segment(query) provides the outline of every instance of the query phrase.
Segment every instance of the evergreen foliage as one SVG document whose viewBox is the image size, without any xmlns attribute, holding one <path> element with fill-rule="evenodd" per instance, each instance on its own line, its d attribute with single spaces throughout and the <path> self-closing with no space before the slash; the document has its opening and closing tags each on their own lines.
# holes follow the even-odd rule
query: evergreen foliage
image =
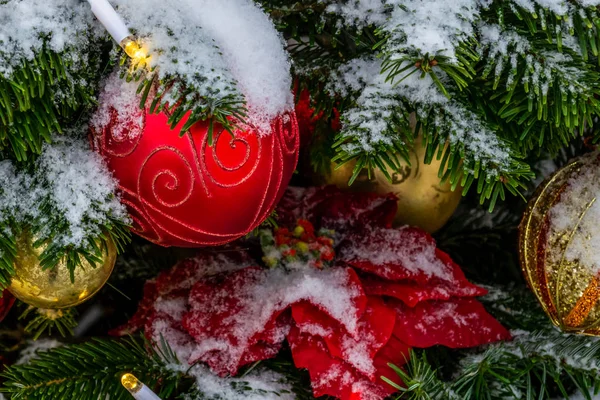
<svg viewBox="0 0 600 400">
<path fill-rule="evenodd" d="M 483 300 L 489 311 L 516 334 L 514 341 L 469 351 L 430 350 L 416 352 L 403 370 L 392 366 L 406 384 L 394 398 L 419 400 L 450 399 L 537 399 L 566 398 L 578 391 L 587 399 L 600 390 L 600 340 L 555 331 L 522 281 L 515 249 L 517 227 L 524 201 L 507 197 L 505 192 L 523 196 L 531 189 L 538 159 L 573 156 L 584 149 L 568 147 L 583 137 L 596 143 L 600 137 L 594 125 L 600 113 L 600 15 L 598 9 L 583 1 L 550 2 L 505 0 L 476 1 L 477 12 L 456 11 L 470 29 L 451 35 L 452 45 L 431 53 L 409 44 L 410 26 L 394 23 L 394 13 L 409 9 L 410 1 L 386 0 L 371 2 L 376 7 L 353 19 L 332 6 L 356 6 L 356 0 L 259 0 L 290 44 L 298 95 L 302 89 L 310 90 L 315 114 L 323 113 L 312 142 L 311 163 L 321 173 L 334 163 L 356 163 L 350 185 L 363 169 L 397 170 L 406 161 L 415 136 L 422 134 L 428 150 L 425 161 L 442 160 L 439 176 L 465 195 L 464 210 L 436 237 L 441 248 L 449 252 L 473 280 L 490 286 L 491 295 Z M 57 134 L 65 134 L 93 108 L 100 78 L 119 62 L 129 62 L 109 39 L 89 35 L 89 48 L 71 48 L 58 53 L 45 46 L 31 59 L 22 59 L 10 75 L 0 75 L 0 161 L 12 161 L 20 170 L 31 171 L 44 143 L 54 141 Z M 165 399 L 205 399 L 190 372 L 172 369 L 179 362 L 166 343 L 151 344 L 139 337 L 122 340 L 97 339 L 50 350 L 25 365 L 13 365 L 0 374 L 3 392 L 13 399 L 130 399 L 118 380 L 123 373 L 132 372 Z M 167 110 L 173 128 L 189 115 L 182 132 L 201 119 L 221 124 L 231 132 L 247 116 L 244 96 L 207 93 L 200 97 L 193 82 L 184 82 L 179 75 L 159 79 L 157 73 L 131 64 L 122 78 L 139 82 L 140 106 L 148 105 L 152 113 Z M 49 231 L 36 245 L 49 244 L 41 258 L 41 267 L 50 268 L 63 260 L 72 272 L 84 259 L 95 265 L 109 239 L 122 250 L 129 241 L 128 227 L 116 218 L 98 226 L 98 237 L 89 237 L 81 247 L 65 246 L 51 240 L 67 228 L 54 204 L 41 204 L 42 214 L 50 217 Z M 17 226 L 12 218 L 0 219 L 0 289 L 7 287 L 14 272 L 17 236 L 27 229 L 42 230 L 42 226 Z M 170 253 L 152 247 L 153 253 L 133 247 L 134 259 L 146 257 L 135 270 L 131 259 L 120 260 L 128 269 L 112 279 L 146 280 L 174 263 Z M 285 351 L 278 357 L 259 366 L 285 374 L 299 400 L 313 399 L 305 372 L 296 370 Z M 67 312 L 63 318 L 53 321 L 36 314 L 26 327 L 36 338 L 52 327 L 65 334 L 76 325 L 74 314 Z M 332 133 L 330 121 L 341 112 L 344 129 Z M 472 210 L 487 200 L 492 214 Z M 84 64 L 74 62 L 72 52 L 85 53 Z M 0 53 L 0 64 L 14 62 L 9 54 Z M 421 25 L 424 36 L 437 26 Z M 162 266 L 157 253 L 168 259 Z"/>
<path fill-rule="evenodd" d="M 526 158 L 546 150 L 553 154 L 590 129 L 599 112 L 597 96 L 600 73 L 598 66 L 598 11 L 593 7 L 577 2 L 565 2 L 558 5 L 535 2 L 506 1 L 474 2 L 470 10 L 462 2 L 453 11 L 472 31 L 452 32 L 453 28 L 439 27 L 436 17 L 426 18 L 415 12 L 411 23 L 397 24 L 395 19 L 399 9 L 412 16 L 413 3 L 388 0 L 370 3 L 370 8 L 354 1 L 325 1 L 263 0 L 263 4 L 272 14 L 284 33 L 296 41 L 290 47 L 301 86 L 311 89 L 316 112 L 324 111 L 328 117 L 335 106 L 343 114 L 345 126 L 334 141 L 334 162 L 341 163 L 356 161 L 355 172 L 349 183 L 357 177 L 361 169 L 398 169 L 405 159 L 413 137 L 421 133 L 428 147 L 425 161 L 442 160 L 440 178 L 462 188 L 465 195 L 472 187 L 480 196 L 481 202 L 488 201 L 491 210 L 499 199 L 505 200 L 506 193 L 521 194 L 534 175 Z M 353 62 L 374 57 L 382 61 L 378 70 L 382 77 L 372 82 L 358 80 L 361 84 L 331 85 L 331 81 L 339 80 Z M 414 26 L 422 27 L 415 35 L 428 36 L 445 35 L 453 41 L 450 48 L 440 47 L 435 54 L 413 46 L 409 36 Z M 507 157 L 501 162 L 487 157 L 485 147 L 491 145 L 473 146 L 471 142 L 480 140 L 482 134 L 497 141 L 495 145 Z M 329 165 L 321 159 L 327 151 L 314 151 L 316 168 L 326 171 Z M 416 112 L 418 123 L 416 128 L 408 123 L 411 112 Z M 410 87 L 418 87 L 423 96 L 415 96 Z M 346 15 L 338 10 L 361 10 Z M 491 30 L 496 33 L 495 40 L 489 38 Z M 448 101 L 434 99 L 444 96 Z"/>
<path fill-rule="evenodd" d="M 27 364 L 13 366 L 1 374 L 5 381 L 1 391 L 10 394 L 12 399 L 53 400 L 71 399 L 94 400 L 108 396 L 112 399 L 128 399 L 131 395 L 120 385 L 120 378 L 125 373 L 132 373 L 152 388 L 160 381 L 162 387 L 158 394 L 167 398 L 175 390 L 180 377 L 166 368 L 167 364 L 177 360 L 168 347 L 154 348 L 143 340 L 132 338 L 123 340 L 108 340 L 96 339 L 82 344 L 61 347 L 38 353 L 38 357 Z"/>
<path fill-rule="evenodd" d="M 407 367 L 407 372 L 394 368 L 407 384 L 407 388 L 402 388 L 400 398 L 419 400 L 450 399 L 478 400 L 489 399 L 542 399 L 563 398 L 568 399 L 575 389 L 587 399 L 591 400 L 591 394 L 598 393 L 598 371 L 597 366 L 600 359 L 600 343 L 587 337 L 564 334 L 554 329 L 519 335 L 513 341 L 495 345 L 480 353 L 470 355 L 464 358 L 452 381 L 443 381 L 428 362 L 425 355 L 413 355 Z"/>
</svg>

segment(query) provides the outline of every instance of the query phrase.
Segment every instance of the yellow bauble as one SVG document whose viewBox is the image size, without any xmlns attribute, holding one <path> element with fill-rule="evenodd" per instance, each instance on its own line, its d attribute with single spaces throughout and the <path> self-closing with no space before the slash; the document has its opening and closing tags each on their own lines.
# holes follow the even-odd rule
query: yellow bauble
<svg viewBox="0 0 600 400">
<path fill-rule="evenodd" d="M 424 164 L 425 150 L 420 137 L 416 139 L 414 148 L 410 153 L 410 165 L 403 164 L 399 172 L 389 169 L 388 173 L 393 177 L 391 183 L 380 169 L 376 169 L 369 180 L 367 170 L 362 171 L 360 175 L 349 189 L 354 191 L 367 192 L 374 192 L 380 194 L 394 193 L 399 199 L 395 223 L 399 225 L 407 225 L 416 226 L 432 233 L 442 228 L 454 212 L 460 202 L 462 195 L 460 187 L 453 192 L 449 183 L 441 183 L 438 174 L 440 166 L 440 161 L 434 159 L 430 165 Z M 326 179 L 325 183 L 335 185 L 341 189 L 348 189 L 348 182 L 352 175 L 355 162 L 349 162 L 336 169 L 332 164 L 332 172 Z"/>
<path fill-rule="evenodd" d="M 597 200 L 597 183 L 600 179 L 600 155 L 593 153 L 572 162 L 559 170 L 541 185 L 529 203 L 520 227 L 519 247 L 521 266 L 528 283 L 543 308 L 554 324 L 564 331 L 600 336 L 600 275 L 597 261 L 599 233 L 597 229 L 599 208 L 600 204 Z"/>
<path fill-rule="evenodd" d="M 77 267 L 74 274 L 75 278 L 74 283 L 71 282 L 69 271 L 65 263 L 61 262 L 55 268 L 43 270 L 39 263 L 39 257 L 47 246 L 42 246 L 38 248 L 33 248 L 33 237 L 28 233 L 24 233 L 17 238 L 17 254 L 15 262 L 15 274 L 8 289 L 18 300 L 35 307 L 45 309 L 56 309 L 72 307 L 85 301 L 97 293 L 109 278 L 116 261 L 116 248 L 112 240 L 108 240 L 103 252 L 103 262 L 94 268 L 82 257 L 82 266 Z M 102 245 L 97 241 L 98 246 Z"/>
</svg>

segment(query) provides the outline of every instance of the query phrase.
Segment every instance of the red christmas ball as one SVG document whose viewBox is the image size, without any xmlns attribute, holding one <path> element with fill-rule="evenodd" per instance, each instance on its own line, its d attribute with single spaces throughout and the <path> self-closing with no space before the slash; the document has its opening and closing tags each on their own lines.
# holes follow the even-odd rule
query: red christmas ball
<svg viewBox="0 0 600 400">
<path fill-rule="evenodd" d="M 215 126 L 213 147 L 208 145 L 208 123 L 200 122 L 182 135 L 181 129 L 187 117 L 172 131 L 167 123 L 168 117 L 165 113 L 154 114 L 141 110 L 137 116 L 123 115 L 113 110 L 109 121 L 100 128 L 92 128 L 93 146 L 103 156 L 119 183 L 123 203 L 127 206 L 133 222 L 133 231 L 148 240 L 164 246 L 194 247 L 224 244 L 248 234 L 267 218 L 283 194 L 297 164 L 299 145 L 298 127 L 294 111 L 286 113 L 272 121 L 270 133 L 264 134 L 252 129 L 236 131 L 233 136 L 219 126 Z"/>
</svg>

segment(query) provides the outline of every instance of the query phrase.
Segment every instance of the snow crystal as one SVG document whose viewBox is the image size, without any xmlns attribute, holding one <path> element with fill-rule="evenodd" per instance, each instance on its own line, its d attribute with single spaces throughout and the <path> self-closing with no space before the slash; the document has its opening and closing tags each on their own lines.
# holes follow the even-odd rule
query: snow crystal
<svg viewBox="0 0 600 400">
<path fill-rule="evenodd" d="M 597 345 L 600 338 L 594 337 L 584 337 L 562 332 L 556 326 L 551 331 L 531 332 L 521 330 L 515 331 L 511 331 L 514 340 L 503 345 L 503 350 L 511 352 L 518 357 L 523 358 L 528 357 L 533 354 L 554 359 L 557 366 L 593 371 L 600 369 L 600 364 L 595 351 L 585 351 L 569 352 L 565 351 L 565 346 L 572 346 L 573 341 L 579 341 L 581 347 L 590 348 Z"/>
<path fill-rule="evenodd" d="M 479 15 L 478 0 L 406 0 L 401 2 L 402 7 L 395 7 L 390 18 L 383 27 L 384 31 L 391 33 L 390 41 L 387 50 L 398 53 L 417 52 L 422 55 L 441 55 L 449 57 L 452 61 L 455 57 L 455 48 L 461 41 L 465 41 L 474 34 L 473 25 Z"/>
<path fill-rule="evenodd" d="M 466 40 L 474 34 L 473 25 L 479 16 L 479 0 L 362 0 L 348 2 L 344 4 L 333 4 L 328 6 L 327 11 L 338 14 L 343 17 L 346 23 L 360 27 L 375 25 L 389 35 L 389 40 L 386 46 L 386 51 L 403 54 L 416 52 L 421 55 L 443 55 L 453 60 L 456 45 L 461 41 Z"/>
<path fill-rule="evenodd" d="M 236 79 L 239 87 L 246 97 L 250 113 L 248 122 L 256 126 L 263 132 L 269 132 L 272 119 L 293 106 L 293 97 L 290 90 L 292 83 L 290 71 L 291 63 L 284 49 L 285 44 L 282 37 L 277 32 L 272 22 L 262 10 L 251 0 L 191 0 L 199 23 L 216 42 L 221 50 L 229 68 Z"/>
<path fill-rule="evenodd" d="M 296 398 L 292 391 L 292 386 L 287 383 L 284 376 L 275 372 L 264 369 L 260 370 L 254 370 L 242 377 L 236 378 L 221 378 L 214 374 L 206 367 L 202 365 L 195 365 L 191 369 L 187 366 L 178 364 L 170 364 L 166 367 L 174 372 L 187 374 L 193 376 L 196 380 L 196 388 L 201 394 L 201 399 L 212 400 L 292 400 Z M 191 394 L 188 398 L 191 400 L 198 398 Z"/>
<path fill-rule="evenodd" d="M 89 5 L 85 2 L 78 0 L 13 0 L 0 2 L 0 75 L 10 76 L 15 68 L 21 65 L 23 59 L 32 60 L 37 52 L 44 46 L 52 51 L 61 52 L 68 48 L 81 49 L 90 48 L 89 37 L 98 36 L 102 30 L 91 28 L 90 24 L 93 18 Z M 67 53 L 73 62 L 80 61 L 79 57 L 84 57 L 79 50 Z"/>
<path fill-rule="evenodd" d="M 86 244 L 85 240 L 91 235 L 95 236 L 101 233 L 98 229 L 99 225 L 108 223 L 107 216 L 125 221 L 128 217 L 124 207 L 115 195 L 117 185 L 101 157 L 96 153 L 91 151 L 83 141 L 69 141 L 57 141 L 54 145 L 45 145 L 37 163 L 36 175 L 39 182 L 44 181 L 47 186 L 52 205 L 56 208 L 68 224 L 64 232 L 60 233 L 60 241 L 63 246 L 71 245 L 78 247 Z M 45 215 L 37 215 L 43 219 Z"/>
<path fill-rule="evenodd" d="M 355 142 L 344 144 L 345 151 L 353 152 L 359 148 L 365 151 L 373 151 L 378 144 L 390 144 L 397 132 L 389 132 L 389 119 L 402 108 L 402 102 L 407 101 L 416 108 L 418 116 L 427 117 L 436 129 L 449 133 L 450 144 L 462 146 L 477 160 L 484 164 L 493 164 L 497 166 L 506 166 L 509 161 L 509 149 L 499 141 L 494 131 L 487 127 L 479 117 L 461 104 L 446 97 L 438 88 L 428 74 L 421 79 L 420 74 L 412 74 L 397 85 L 387 81 L 385 76 L 375 71 L 381 71 L 381 60 L 354 60 L 340 68 L 332 74 L 332 80 L 326 88 L 331 92 L 348 94 L 364 88 L 356 100 L 357 106 L 346 111 L 342 116 L 346 134 L 356 139 Z M 443 81 L 448 79 L 442 75 Z M 442 74 L 442 70 L 435 73 Z"/>
<path fill-rule="evenodd" d="M 344 97 L 348 96 L 355 92 L 361 91 L 372 81 L 374 77 L 380 74 L 381 68 L 381 63 L 371 58 L 356 58 L 343 65 L 335 72 L 331 76 L 327 83 L 326 90 Z"/>
<path fill-rule="evenodd" d="M 273 24 L 260 8 L 249 0 L 183 0 L 175 4 L 161 0 L 113 0 L 129 26 L 135 30 L 152 56 L 149 61 L 149 67 L 158 67 L 158 77 L 177 76 L 194 85 L 200 94 L 221 97 L 236 94 L 236 86 L 246 97 L 250 111 L 249 122 L 261 124 L 257 128 L 265 128 L 265 121 L 269 121 L 292 106 L 290 62 L 284 48 L 284 44 Z M 271 131 L 268 125 L 264 132 Z"/>
<path fill-rule="evenodd" d="M 317 380 L 313 379 L 312 384 L 314 388 L 324 388 L 329 387 L 333 384 L 343 386 L 351 385 L 355 382 L 355 378 L 350 370 L 344 368 L 339 364 L 334 364 L 325 375 L 325 373 L 319 375 Z"/>
<path fill-rule="evenodd" d="M 579 391 L 569 397 L 569 400 L 589 400 L 587 399 L 596 400 L 600 400 L 600 395 L 595 395 L 593 390 L 589 392 L 589 397 L 584 395 L 583 393 Z"/>
<path fill-rule="evenodd" d="M 566 259 L 572 261 L 579 260 L 582 264 L 596 273 L 600 272 L 600 255 L 597 250 L 600 246 L 600 236 L 597 232 L 600 218 L 600 201 L 596 200 L 600 190 L 600 179 L 598 179 L 597 164 L 593 163 L 591 168 L 582 168 L 580 172 L 570 179 L 558 202 L 552 207 L 549 213 L 550 226 L 554 235 L 559 235 L 576 230 L 576 234 L 573 235 L 565 254 Z M 584 218 L 579 218 L 591 203 Z M 597 157 L 596 152 L 586 157 Z"/>
<path fill-rule="evenodd" d="M 140 108 L 140 97 L 137 93 L 138 83 L 125 80 L 120 78 L 117 70 L 104 81 L 104 87 L 100 95 L 99 102 L 99 106 L 90 120 L 90 126 L 98 131 L 100 131 L 112 122 L 111 131 L 113 138 L 119 141 L 130 140 L 134 139 L 143 132 L 144 112 Z"/>
<path fill-rule="evenodd" d="M 360 289 L 348 283 L 350 278 L 348 271 L 344 269 L 317 270 L 311 269 L 287 271 L 282 269 L 258 270 L 254 272 L 253 284 L 249 284 L 247 275 L 235 288 L 235 298 L 239 299 L 240 309 L 230 314 L 224 307 L 231 306 L 228 301 L 215 298 L 211 305 L 196 300 L 192 297 L 190 301 L 193 315 L 194 309 L 215 314 L 227 313 L 223 321 L 236 339 L 234 344 L 228 338 L 214 337 L 196 338 L 197 345 L 189 360 L 195 360 L 214 351 L 226 352 L 230 362 L 236 365 L 243 355 L 251 339 L 261 332 L 272 318 L 291 305 L 303 301 L 307 301 L 325 311 L 333 318 L 338 321 L 352 334 L 357 334 L 358 318 L 354 299 L 361 294 Z M 276 332 L 282 341 L 286 332 Z"/>
<path fill-rule="evenodd" d="M 435 242 L 431 241 L 426 242 L 418 238 L 411 243 L 406 241 L 410 236 L 403 234 L 403 230 L 412 228 L 405 227 L 397 229 L 381 229 L 379 233 L 386 236 L 386 243 L 391 243 L 395 245 L 387 248 L 382 248 L 380 241 L 372 240 L 361 244 L 360 249 L 356 246 L 347 246 L 344 250 L 343 258 L 347 262 L 365 260 L 374 265 L 396 265 L 400 264 L 407 270 L 415 274 L 424 274 L 428 277 L 436 277 L 443 280 L 450 281 L 454 280 L 451 268 L 441 261 L 436 254 L 436 246 Z"/>
<path fill-rule="evenodd" d="M 536 7 L 542 7 L 551 11 L 559 15 L 563 15 L 567 14 L 569 10 L 569 6 L 567 1 L 561 0 L 513 0 L 515 4 L 528 11 L 533 13 L 536 11 Z"/>
<path fill-rule="evenodd" d="M 368 332 L 365 337 L 361 337 L 360 340 L 355 340 L 351 337 L 347 336 L 343 336 L 340 344 L 340 348 L 344 359 L 350 364 L 362 373 L 372 376 L 376 371 L 373 360 L 373 358 L 370 353 L 370 344 L 377 341 L 372 333 L 373 332 Z"/>
<path fill-rule="evenodd" d="M 41 339 L 37 340 L 31 340 L 27 342 L 26 346 L 20 351 L 19 358 L 16 363 L 17 365 L 21 365 L 28 364 L 32 360 L 38 358 L 38 352 L 44 352 L 49 350 L 55 348 L 62 346 L 63 344 L 55 340 L 51 339 Z"/>
<path fill-rule="evenodd" d="M 0 216 L 4 220 L 9 218 L 22 225 L 33 223 L 37 227 L 42 229 L 40 233 L 42 238 L 49 237 L 52 228 L 56 228 L 58 223 L 65 224 L 63 228 L 54 239 L 55 243 L 66 246 L 72 245 L 76 247 L 85 246 L 89 237 L 99 235 L 98 227 L 112 218 L 126 222 L 128 219 L 126 211 L 115 195 L 117 185 L 100 156 L 89 149 L 83 141 L 71 140 L 58 140 L 54 145 L 44 145 L 42 153 L 36 161 L 35 173 L 31 176 L 25 172 L 17 172 L 9 161 L 0 162 Z M 55 209 L 57 213 L 48 213 L 44 206 L 49 206 Z"/>
</svg>

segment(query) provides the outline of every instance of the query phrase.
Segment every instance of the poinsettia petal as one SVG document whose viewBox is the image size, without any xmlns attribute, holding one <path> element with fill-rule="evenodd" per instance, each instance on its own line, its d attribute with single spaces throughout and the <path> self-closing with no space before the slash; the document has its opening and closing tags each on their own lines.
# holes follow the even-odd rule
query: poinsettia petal
<svg viewBox="0 0 600 400">
<path fill-rule="evenodd" d="M 354 232 L 346 237 L 339 247 L 337 257 L 337 261 L 353 267 L 367 273 L 373 274 L 381 278 L 394 281 L 410 281 L 423 285 L 429 282 L 442 281 L 463 288 L 474 288 L 467 280 L 459 267 L 446 253 L 436 248 L 435 240 L 427 233 L 417 228 L 407 227 L 392 229 L 373 227 L 364 232 Z"/>
<path fill-rule="evenodd" d="M 307 301 L 302 301 L 291 305 L 292 315 L 295 325 L 301 332 L 315 336 L 319 336 L 324 338 L 338 333 L 344 329 L 340 323 L 318 308 Z"/>
<path fill-rule="evenodd" d="M 143 296 L 133 317 L 124 325 L 110 331 L 109 335 L 120 336 L 134 333 L 142 328 L 155 309 L 155 303 L 160 302 L 162 298 L 167 298 L 181 296 L 187 297 L 189 291 L 196 282 L 209 276 L 219 273 L 241 269 L 251 265 L 252 261 L 246 251 L 234 249 L 230 251 L 218 253 L 200 250 L 194 258 L 186 259 L 178 263 L 174 267 L 160 273 L 155 280 L 147 281 L 144 287 Z"/>
<path fill-rule="evenodd" d="M 334 396 L 342 400 L 359 399 L 363 400 L 370 399 L 384 399 L 395 390 L 380 380 L 376 384 L 346 363 L 333 357 L 328 353 L 326 344 L 321 338 L 302 333 L 294 326 L 288 335 L 288 339 L 296 367 L 307 369 L 310 374 L 314 397 L 318 397 L 326 395 Z"/>
<path fill-rule="evenodd" d="M 313 223 L 315 222 L 314 213 L 317 206 L 330 197 L 338 195 L 339 191 L 335 186 L 326 186 L 324 187 L 311 187 L 307 188 L 295 187 L 288 187 L 277 207 L 278 223 L 284 226 L 293 226 L 298 219 L 306 219 Z"/>
<path fill-rule="evenodd" d="M 310 188 L 306 189 L 294 188 L 288 189 L 278 207 L 278 214 L 283 225 L 291 225 L 298 219 L 307 219 L 318 228 L 332 229 L 341 234 L 352 228 L 360 230 L 368 226 L 373 226 L 391 227 L 397 210 L 397 198 L 394 194 L 380 195 L 373 193 L 351 192 L 342 191 L 334 186 L 327 186 L 320 188 Z"/>
<path fill-rule="evenodd" d="M 349 268 L 341 268 L 322 270 L 311 269 L 290 271 L 279 269 L 268 270 L 257 267 L 250 267 L 245 269 L 209 278 L 196 283 L 189 295 L 190 311 L 184 315 L 182 323 L 186 331 L 192 335 L 198 344 L 198 348 L 195 352 L 196 359 L 208 362 L 207 357 L 212 357 L 215 351 L 221 352 L 219 359 L 231 374 L 235 374 L 249 349 L 259 341 L 268 341 L 264 336 L 275 337 L 270 344 L 281 345 L 287 328 L 277 326 L 277 319 L 289 307 L 298 302 L 309 302 L 326 313 L 351 332 L 356 332 L 358 322 L 364 311 L 367 301 L 356 272 Z"/>
<path fill-rule="evenodd" d="M 334 196 L 329 197 L 315 208 L 312 222 L 317 226 L 335 230 L 338 234 L 345 234 L 350 230 L 358 232 L 365 228 L 370 226 L 391 227 L 397 211 L 397 203 L 398 199 L 394 194 L 382 195 L 371 193 L 356 192 L 350 193 L 341 191 Z"/>
<path fill-rule="evenodd" d="M 447 300 L 457 297 L 475 297 L 487 294 L 487 290 L 472 284 L 466 280 L 458 280 L 454 282 L 443 281 L 435 278 L 423 284 L 418 284 L 410 281 L 396 282 L 382 279 L 372 275 L 364 275 L 361 279 L 366 294 L 370 296 L 386 296 L 395 298 L 401 300 L 409 306 L 413 307 L 418 303 L 422 301 L 433 300 Z"/>
<path fill-rule="evenodd" d="M 456 299 L 448 301 L 432 301 L 420 302 L 414 307 L 410 307 L 398 301 L 392 303 L 397 312 L 397 317 L 394 335 L 402 341 L 412 347 L 427 348 L 436 345 L 442 345 L 452 348 L 468 348 L 503 340 L 510 340 L 510 333 L 495 319 L 488 313 L 480 302 L 474 299 Z"/>
<path fill-rule="evenodd" d="M 336 321 L 309 303 L 299 303 L 292 306 L 292 315 L 298 329 L 303 333 L 323 337 L 331 356 L 341 359 L 374 380 L 376 369 L 372 362 L 376 354 L 390 340 L 395 323 L 396 311 L 386 306 L 382 299 L 370 296 L 365 312 L 359 322 L 358 329 L 355 335 L 350 334 Z"/>
<path fill-rule="evenodd" d="M 232 249 L 231 251 L 211 252 L 204 250 L 200 250 L 194 258 L 186 259 L 178 263 L 171 269 L 161 272 L 156 279 L 157 291 L 162 295 L 170 292 L 174 290 L 190 290 L 195 283 L 206 277 L 221 273 L 239 270 L 256 264 L 245 250 Z"/>
</svg>

